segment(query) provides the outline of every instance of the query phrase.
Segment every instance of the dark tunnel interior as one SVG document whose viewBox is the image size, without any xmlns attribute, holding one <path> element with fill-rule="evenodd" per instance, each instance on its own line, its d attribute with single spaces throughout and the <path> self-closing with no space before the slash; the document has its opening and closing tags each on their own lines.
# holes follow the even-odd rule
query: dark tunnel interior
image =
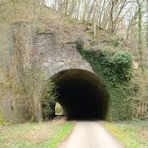
<svg viewBox="0 0 148 148">
<path fill-rule="evenodd" d="M 75 69 L 73 70 L 69 70 L 63 71 L 56 75 L 53 79 L 57 86 L 57 91 L 59 95 L 58 99 L 57 100 L 61 105 L 67 118 L 71 120 L 77 120 L 75 119 L 82 120 L 94 120 L 98 119 L 102 120 L 106 120 L 106 119 L 108 112 L 108 96 L 102 83 L 95 74 L 89 72 L 84 70 L 79 70 Z"/>
</svg>

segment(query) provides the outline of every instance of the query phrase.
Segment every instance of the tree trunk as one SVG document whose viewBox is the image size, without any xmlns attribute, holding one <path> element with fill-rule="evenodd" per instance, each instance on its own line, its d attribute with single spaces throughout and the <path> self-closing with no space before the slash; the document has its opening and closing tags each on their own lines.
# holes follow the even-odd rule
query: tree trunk
<svg viewBox="0 0 148 148">
<path fill-rule="evenodd" d="M 139 1 L 140 0 L 137 0 L 138 8 L 138 45 L 139 59 L 141 68 L 143 69 L 143 52 L 142 37 L 142 18 L 141 5 Z"/>
<path fill-rule="evenodd" d="M 146 31 L 146 46 L 148 49 L 148 0 L 147 1 L 147 18 Z"/>
</svg>

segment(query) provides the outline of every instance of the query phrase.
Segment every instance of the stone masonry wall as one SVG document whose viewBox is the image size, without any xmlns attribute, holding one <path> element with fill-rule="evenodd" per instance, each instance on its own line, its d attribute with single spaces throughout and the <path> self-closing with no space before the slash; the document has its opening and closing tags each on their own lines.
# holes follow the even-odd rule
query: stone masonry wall
<svg viewBox="0 0 148 148">
<path fill-rule="evenodd" d="M 92 72 L 94 72 L 93 71 L 89 63 L 81 57 L 74 44 L 68 44 L 68 42 L 73 42 L 77 40 L 80 36 L 79 34 L 71 37 L 67 38 L 69 40 L 63 41 L 62 42 L 62 38 L 66 38 L 66 34 L 69 34 L 68 31 L 64 30 L 63 33 L 56 30 L 52 30 L 52 28 L 46 28 L 48 29 L 42 31 L 38 31 L 38 29 L 34 23 L 30 24 L 30 23 L 23 22 L 15 23 L 12 28 L 12 34 L 11 39 L 13 44 L 11 48 L 12 48 L 12 53 L 13 55 L 13 51 L 19 51 L 22 58 L 21 60 L 23 64 L 23 68 L 31 68 L 32 65 L 37 64 L 42 67 L 43 71 L 45 71 L 46 75 L 47 75 L 46 79 L 48 79 L 59 72 L 64 70 L 71 69 L 79 69 L 86 70 Z M 22 122 L 26 120 L 27 120 L 26 111 L 27 113 L 27 111 L 24 105 L 26 101 L 26 98 L 22 99 L 17 98 L 13 97 L 9 97 L 7 98 L 1 98 L 0 101 L 0 112 L 3 116 L 6 121 L 18 122 Z M 11 69 L 14 76 L 17 71 L 13 66 Z M 12 60 L 12 62 L 14 63 L 14 65 L 18 63 Z M 39 107 L 36 110 L 40 111 Z M 37 114 L 38 117 L 41 114 Z"/>
</svg>

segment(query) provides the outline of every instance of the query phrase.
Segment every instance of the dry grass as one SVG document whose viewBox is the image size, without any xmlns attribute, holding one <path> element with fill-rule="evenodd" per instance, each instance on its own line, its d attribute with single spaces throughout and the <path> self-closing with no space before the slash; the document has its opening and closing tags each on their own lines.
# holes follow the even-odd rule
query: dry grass
<svg viewBox="0 0 148 148">
<path fill-rule="evenodd" d="M 138 129 L 137 134 L 138 134 L 140 138 L 145 139 L 143 140 L 148 141 L 148 130 L 142 129 Z"/>
<path fill-rule="evenodd" d="M 128 121 L 130 122 L 126 122 L 110 123 L 106 123 L 105 125 L 110 132 L 127 148 L 147 148 L 148 146 L 148 122 L 146 121 Z"/>
<path fill-rule="evenodd" d="M 28 123 L 15 125 L 9 126 L 1 126 L 0 129 L 0 148 L 44 148 L 48 147 L 52 148 L 56 148 L 57 145 L 68 135 L 71 130 L 73 126 L 73 124 L 68 122 L 68 123 L 63 120 L 58 120 L 56 121 L 47 122 L 37 123 Z"/>
</svg>

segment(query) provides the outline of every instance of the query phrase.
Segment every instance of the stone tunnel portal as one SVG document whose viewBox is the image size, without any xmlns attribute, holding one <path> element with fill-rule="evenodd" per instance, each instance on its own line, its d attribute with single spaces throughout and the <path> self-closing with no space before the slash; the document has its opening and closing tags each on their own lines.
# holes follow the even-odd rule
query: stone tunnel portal
<svg viewBox="0 0 148 148">
<path fill-rule="evenodd" d="M 64 112 L 68 119 L 88 120 L 95 119 L 106 120 L 108 114 L 108 110 L 109 102 L 108 95 L 104 85 L 102 83 L 100 79 L 94 74 L 85 70 L 76 69 L 73 69 L 69 70 L 61 71 L 53 77 L 53 80 L 57 86 L 57 89 L 59 96 L 57 100 L 61 105 L 64 111 Z"/>
</svg>

